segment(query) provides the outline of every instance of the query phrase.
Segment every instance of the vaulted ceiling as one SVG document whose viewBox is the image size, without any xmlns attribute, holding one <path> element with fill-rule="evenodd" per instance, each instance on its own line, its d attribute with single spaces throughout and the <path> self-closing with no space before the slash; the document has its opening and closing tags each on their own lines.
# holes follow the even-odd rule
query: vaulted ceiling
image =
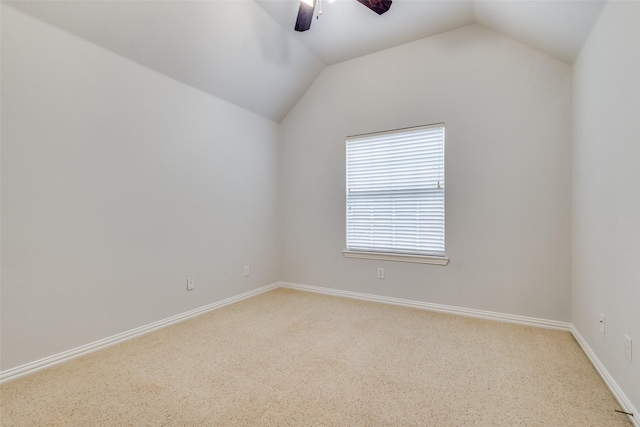
<svg viewBox="0 0 640 427">
<path fill-rule="evenodd" d="M 313 20 L 310 31 L 299 33 L 293 31 L 299 0 L 115 1 L 23 1 L 2 1 L 26 13 L 147 67 L 273 120 L 281 121 L 326 66 L 475 23 L 483 25 L 571 65 L 596 21 L 604 4 L 604 0 L 513 0 L 509 1 L 479 0 L 394 0 L 390 11 L 380 17 L 354 0 L 322 1 L 323 16 Z"/>
</svg>

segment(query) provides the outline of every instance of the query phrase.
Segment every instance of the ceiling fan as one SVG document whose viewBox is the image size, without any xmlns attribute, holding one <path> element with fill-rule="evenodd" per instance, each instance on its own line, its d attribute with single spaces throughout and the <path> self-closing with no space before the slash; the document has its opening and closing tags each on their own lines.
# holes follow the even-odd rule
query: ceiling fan
<svg viewBox="0 0 640 427">
<path fill-rule="evenodd" d="M 300 0 L 299 10 L 296 21 L 295 30 L 301 32 L 309 30 L 311 25 L 312 20 L 316 6 L 316 2 L 320 2 L 322 0 Z M 390 9 L 393 0 L 356 0 L 360 3 L 380 15 L 386 12 Z M 318 15 L 322 15 L 322 10 L 319 8 Z"/>
</svg>

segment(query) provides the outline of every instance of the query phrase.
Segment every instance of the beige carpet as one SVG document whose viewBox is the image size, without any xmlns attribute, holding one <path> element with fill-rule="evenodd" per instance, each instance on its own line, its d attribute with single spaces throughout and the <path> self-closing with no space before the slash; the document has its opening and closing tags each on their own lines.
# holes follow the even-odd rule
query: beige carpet
<svg viewBox="0 0 640 427">
<path fill-rule="evenodd" d="M 276 290 L 0 386 L 1 426 L 213 426 L 218 425 L 375 426 L 630 426 L 625 416 L 614 412 L 619 406 L 569 333 L 547 330 L 282 289 Z"/>
</svg>

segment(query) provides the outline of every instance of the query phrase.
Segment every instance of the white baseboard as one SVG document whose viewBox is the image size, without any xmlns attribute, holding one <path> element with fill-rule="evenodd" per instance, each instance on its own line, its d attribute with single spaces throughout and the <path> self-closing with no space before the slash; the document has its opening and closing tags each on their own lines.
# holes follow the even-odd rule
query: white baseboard
<svg viewBox="0 0 640 427">
<path fill-rule="evenodd" d="M 137 328 L 115 335 L 69 350 L 32 362 L 4 371 L 0 372 L 0 384 L 12 380 L 34 373 L 41 370 L 94 352 L 125 341 L 142 335 L 174 324 L 202 314 L 231 304 L 277 288 L 280 284 L 274 283 L 219 301 Z"/>
<path fill-rule="evenodd" d="M 323 294 L 421 309 L 477 318 L 557 330 L 570 331 L 592 364 L 625 412 L 633 413 L 635 416 L 628 417 L 635 427 L 640 427 L 640 416 L 631 402 L 600 361 L 573 324 L 565 322 L 452 306 L 396 298 L 286 282 L 277 282 L 183 313 L 88 344 L 17 367 L 0 372 L 0 384 L 34 373 L 41 370 L 108 347 L 205 313 L 280 287 Z"/>
<path fill-rule="evenodd" d="M 571 332 L 574 337 L 592 364 L 620 405 L 623 411 L 634 414 L 633 416 L 628 416 L 629 419 L 635 427 L 640 427 L 640 415 L 626 395 L 604 366 L 573 324 L 571 326 Z"/>
<path fill-rule="evenodd" d="M 421 309 L 477 318 L 549 329 L 571 331 L 571 323 L 537 318 L 480 310 L 454 306 L 444 305 L 390 297 L 346 291 L 335 289 L 284 282 L 279 282 L 280 287 L 300 290 L 336 296 L 346 297 L 361 300 L 376 302 Z"/>
</svg>

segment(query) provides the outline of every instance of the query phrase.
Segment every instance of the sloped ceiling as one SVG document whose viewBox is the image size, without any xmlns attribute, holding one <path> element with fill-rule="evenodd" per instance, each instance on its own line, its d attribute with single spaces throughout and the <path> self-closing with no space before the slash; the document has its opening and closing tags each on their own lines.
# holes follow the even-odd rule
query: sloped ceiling
<svg viewBox="0 0 640 427">
<path fill-rule="evenodd" d="M 579 0 L 565 1 L 531 1 L 476 1 L 475 6 L 475 14 L 476 22 L 532 47 L 569 64 L 573 64 L 581 48 L 600 14 L 605 2 L 601 1 L 583 1 Z"/>
<path fill-rule="evenodd" d="M 491 1 L 439 0 L 394 0 L 391 10 L 382 16 L 378 16 L 354 0 L 322 1 L 323 16 L 313 20 L 310 32 L 296 33 L 293 28 L 300 0 L 118 1 L 2 1 L 26 13 L 154 70 L 278 122 L 282 120 L 322 70 L 326 66 L 478 22 L 569 64 L 573 63 L 605 3 L 600 0 L 532 0 Z"/>
</svg>

